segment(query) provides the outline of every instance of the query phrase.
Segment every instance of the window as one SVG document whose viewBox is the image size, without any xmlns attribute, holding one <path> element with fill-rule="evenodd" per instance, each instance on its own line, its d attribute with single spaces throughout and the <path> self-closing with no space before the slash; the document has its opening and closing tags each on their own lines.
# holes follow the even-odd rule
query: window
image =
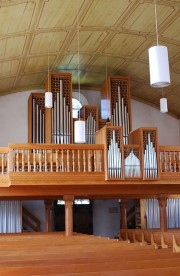
<svg viewBox="0 0 180 276">
<path fill-rule="evenodd" d="M 90 200 L 88 199 L 76 199 L 75 201 L 74 199 L 74 204 L 77 205 L 89 205 L 90 204 Z M 65 205 L 65 201 L 63 200 L 57 200 L 57 205 Z"/>
<path fill-rule="evenodd" d="M 85 95 L 80 94 L 80 96 L 78 92 L 73 92 L 72 97 L 72 117 L 74 118 L 78 118 L 79 113 L 78 115 L 78 113 L 80 109 L 81 109 L 83 105 L 88 105 L 88 101 L 87 100 L 84 96 Z"/>
<path fill-rule="evenodd" d="M 78 118 L 79 111 L 82 107 L 82 105 L 80 101 L 78 99 L 72 98 L 72 117 L 74 118 Z"/>
</svg>

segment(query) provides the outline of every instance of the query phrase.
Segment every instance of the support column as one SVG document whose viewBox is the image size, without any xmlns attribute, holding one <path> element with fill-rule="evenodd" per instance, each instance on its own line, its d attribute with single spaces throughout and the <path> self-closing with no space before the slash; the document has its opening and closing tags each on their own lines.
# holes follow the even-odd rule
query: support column
<svg viewBox="0 0 180 276">
<path fill-rule="evenodd" d="M 120 207 L 120 214 L 121 218 L 120 223 L 120 229 L 127 229 L 127 207 L 128 199 L 124 199 L 126 198 L 122 199 L 121 198 Z"/>
<path fill-rule="evenodd" d="M 147 228 L 147 224 L 146 211 L 146 199 L 140 199 L 140 208 L 141 222 L 141 229 L 145 229 Z"/>
<path fill-rule="evenodd" d="M 46 229 L 45 227 L 46 232 L 51 232 L 52 230 L 52 216 L 53 204 L 53 200 L 44 200 L 45 208 L 46 225 Z"/>
<path fill-rule="evenodd" d="M 168 196 L 166 195 L 159 195 L 158 198 L 159 209 L 160 217 L 160 228 L 162 232 L 167 231 L 167 215 L 166 211 L 167 201 Z"/>
<path fill-rule="evenodd" d="M 65 234 L 66 236 L 70 236 L 73 235 L 73 204 L 74 196 L 72 195 L 65 195 L 63 198 L 65 202 Z"/>
</svg>

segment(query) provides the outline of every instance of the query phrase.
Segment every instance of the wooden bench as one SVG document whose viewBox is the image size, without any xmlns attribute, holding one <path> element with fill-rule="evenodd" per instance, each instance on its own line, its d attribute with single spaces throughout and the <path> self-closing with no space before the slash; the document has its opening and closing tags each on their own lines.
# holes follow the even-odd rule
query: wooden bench
<svg viewBox="0 0 180 276">
<path fill-rule="evenodd" d="M 3 234 L 0 235 L 0 275 L 3 276 L 19 275 L 17 276 L 40 275 L 88 275 L 136 275 L 154 275 L 151 273 L 157 271 L 157 275 L 170 275 L 176 272 L 180 269 L 179 254 L 173 254 L 172 249 L 154 250 L 154 246 L 140 246 L 140 243 L 134 243 L 122 242 L 117 240 L 85 235 L 75 235 L 70 237 L 66 237 L 61 234 L 57 233 L 41 233 Z"/>
</svg>

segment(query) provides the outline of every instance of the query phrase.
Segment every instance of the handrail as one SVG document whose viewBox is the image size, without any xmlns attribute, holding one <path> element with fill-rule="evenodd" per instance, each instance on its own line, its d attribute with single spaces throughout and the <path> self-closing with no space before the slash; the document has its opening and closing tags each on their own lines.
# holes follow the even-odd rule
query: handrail
<svg viewBox="0 0 180 276">
<path fill-rule="evenodd" d="M 41 230 L 41 224 L 40 220 L 35 217 L 30 211 L 23 206 L 22 205 L 22 210 L 23 220 L 27 225 L 28 226 L 34 231 L 36 232 L 40 232 Z"/>
</svg>

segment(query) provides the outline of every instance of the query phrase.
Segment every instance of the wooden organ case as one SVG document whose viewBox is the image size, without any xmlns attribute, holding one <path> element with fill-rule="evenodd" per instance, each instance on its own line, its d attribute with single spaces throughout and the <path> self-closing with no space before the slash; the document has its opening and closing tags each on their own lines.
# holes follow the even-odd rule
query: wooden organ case
<svg viewBox="0 0 180 276">
<path fill-rule="evenodd" d="M 128 134 L 130 133 L 131 129 L 131 114 L 130 91 L 130 81 L 128 77 L 117 76 L 109 76 L 102 85 L 101 88 L 101 115 L 102 119 L 108 119 L 109 117 L 111 125 L 116 126 L 122 126 L 123 132 L 123 140 L 124 144 L 128 144 Z"/>
<path fill-rule="evenodd" d="M 29 133 L 28 135 L 30 143 L 42 143 L 65 144 L 71 144 L 73 141 L 72 132 L 73 134 L 72 108 L 72 78 L 71 74 L 67 73 L 54 72 L 50 72 L 48 78 L 45 89 L 46 91 L 50 90 L 53 95 L 53 106 L 51 109 L 45 108 L 45 94 L 31 94 L 29 101 L 29 117 L 28 121 L 29 127 Z M 40 137 L 40 133 L 44 133 Z"/>
</svg>

